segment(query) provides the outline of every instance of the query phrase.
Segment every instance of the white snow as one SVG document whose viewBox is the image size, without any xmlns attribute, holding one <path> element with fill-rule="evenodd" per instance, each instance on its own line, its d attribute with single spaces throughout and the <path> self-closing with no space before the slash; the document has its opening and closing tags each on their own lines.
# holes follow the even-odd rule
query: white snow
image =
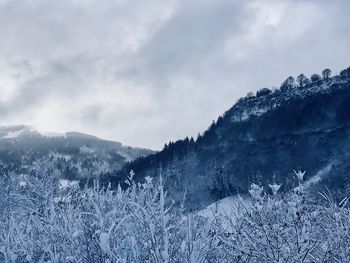
<svg viewBox="0 0 350 263">
<path fill-rule="evenodd" d="M 110 252 L 109 240 L 109 236 L 108 233 L 104 232 L 103 231 L 100 235 L 99 241 L 99 245 L 101 249 L 104 253 L 109 254 Z"/>
<path fill-rule="evenodd" d="M 92 148 L 85 145 L 79 148 L 80 152 L 80 153 L 91 154 L 95 152 L 96 150 Z"/>
<path fill-rule="evenodd" d="M 279 103 L 275 102 L 272 105 L 256 104 L 253 106 L 248 106 L 243 108 L 243 111 L 236 110 L 231 118 L 231 121 L 234 122 L 240 122 L 248 120 L 253 116 L 257 117 L 261 116 L 265 114 L 269 111 L 279 106 Z"/>
<path fill-rule="evenodd" d="M 66 161 L 67 161 L 71 160 L 72 156 L 66 154 L 62 154 L 55 152 L 50 152 L 50 157 L 58 158 L 62 158 Z"/>
<path fill-rule="evenodd" d="M 20 187 L 25 188 L 27 186 L 27 182 L 25 181 L 20 181 L 19 183 Z"/>
<path fill-rule="evenodd" d="M 79 181 L 77 180 L 72 181 L 64 179 L 60 179 L 62 180 L 59 180 L 59 189 L 62 190 L 69 188 L 73 188 L 78 186 L 79 185 Z"/>
<path fill-rule="evenodd" d="M 238 195 L 236 196 L 227 197 L 221 200 L 210 205 L 206 208 L 198 212 L 198 215 L 207 219 L 211 222 L 214 222 L 214 220 L 220 220 L 222 226 L 227 232 L 231 232 L 235 221 L 234 219 L 236 218 L 249 208 L 250 204 L 250 200 L 248 197 L 244 198 Z"/>
<path fill-rule="evenodd" d="M 308 180 L 306 181 L 305 186 L 308 187 L 312 185 L 317 183 L 322 180 L 322 178 L 326 176 L 332 169 L 335 163 L 333 161 L 326 166 L 318 171 L 317 174 L 312 177 Z"/>
<path fill-rule="evenodd" d="M 24 132 L 28 130 L 26 129 L 27 128 L 15 131 L 9 132 L 4 136 L 2 137 L 6 139 L 16 138 L 22 134 Z"/>
<path fill-rule="evenodd" d="M 67 199 L 68 198 L 61 196 L 57 196 L 59 197 L 54 197 L 54 202 L 57 203 L 64 203 Z"/>
<path fill-rule="evenodd" d="M 55 132 L 45 131 L 37 131 L 39 134 L 45 137 L 51 138 L 56 137 L 66 137 L 66 133 Z"/>
<path fill-rule="evenodd" d="M 281 184 L 275 184 L 277 183 L 273 184 L 269 184 L 269 186 L 272 191 L 275 196 L 281 187 Z"/>
<path fill-rule="evenodd" d="M 307 172 L 305 171 L 300 171 L 302 170 L 295 171 L 294 169 L 294 172 L 300 182 L 303 181 L 305 173 Z"/>
<path fill-rule="evenodd" d="M 248 204 L 248 199 L 244 199 L 240 196 L 231 196 L 223 199 L 210 205 L 202 210 L 198 211 L 198 215 L 209 219 L 214 217 L 217 216 L 227 216 L 233 213 L 236 214 L 243 206 L 247 206 Z"/>
<path fill-rule="evenodd" d="M 53 132 L 45 131 L 38 130 L 33 127 L 29 126 L 24 126 L 24 128 L 18 130 L 10 131 L 5 135 L 1 138 L 8 139 L 16 138 L 25 132 L 35 133 L 39 134 L 44 137 L 66 137 L 66 133 Z"/>
<path fill-rule="evenodd" d="M 72 237 L 75 238 L 76 238 L 84 234 L 85 233 L 81 230 L 77 230 L 73 232 Z"/>
<path fill-rule="evenodd" d="M 256 98 L 251 99 L 242 103 L 239 103 L 234 106 L 235 108 L 232 113 L 231 120 L 233 122 L 241 122 L 249 120 L 252 116 L 258 117 L 263 115 L 275 108 L 279 107 L 284 102 L 296 97 L 305 97 L 318 92 L 322 92 L 323 93 L 328 92 L 332 89 L 338 87 L 332 85 L 337 84 L 345 83 L 347 82 L 336 76 L 331 78 L 326 82 L 324 82 L 320 85 L 310 84 L 308 88 L 302 89 L 295 88 L 291 90 L 285 92 L 281 95 L 275 96 L 273 94 Z"/>
</svg>

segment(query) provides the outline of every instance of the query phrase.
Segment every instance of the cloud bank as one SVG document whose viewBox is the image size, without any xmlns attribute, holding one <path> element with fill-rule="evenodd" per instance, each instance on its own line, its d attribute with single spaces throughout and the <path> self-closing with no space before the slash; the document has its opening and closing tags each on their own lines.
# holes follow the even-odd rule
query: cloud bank
<svg viewBox="0 0 350 263">
<path fill-rule="evenodd" d="M 210 123 L 249 91 L 254 91 L 265 86 L 277 86 L 289 75 L 318 73 L 327 66 L 335 72 L 350 65 L 350 27 L 348 13 L 350 2 L 345 0 L 334 1 L 298 0 L 275 1 L 213 0 L 170 1 L 152 0 L 147 1 L 105 0 L 62 0 L 58 1 L 36 0 L 0 0 L 0 115 L 3 125 L 25 123 L 43 130 L 58 131 L 80 131 L 120 141 L 125 144 L 159 149 L 168 141 L 196 135 L 207 128 Z"/>
</svg>

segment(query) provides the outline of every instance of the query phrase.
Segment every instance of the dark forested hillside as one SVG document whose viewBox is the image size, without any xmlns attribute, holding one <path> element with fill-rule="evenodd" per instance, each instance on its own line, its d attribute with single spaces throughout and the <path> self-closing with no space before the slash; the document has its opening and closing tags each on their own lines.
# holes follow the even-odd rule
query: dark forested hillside
<svg viewBox="0 0 350 263">
<path fill-rule="evenodd" d="M 309 182 L 310 187 L 327 187 L 342 191 L 350 181 L 349 175 L 350 167 L 350 67 L 337 76 L 331 77 L 329 69 L 322 71 L 322 76 L 315 74 L 309 79 L 302 74 L 295 81 L 292 76 L 282 83 L 281 88 L 273 91 L 266 88 L 239 100 L 234 106 L 217 119 L 204 133 L 194 140 L 189 138 L 166 144 L 162 151 L 127 163 L 119 173 L 108 176 L 104 180 L 116 183 L 123 182 L 130 170 L 134 170 L 136 180 L 143 181 L 145 176 L 157 177 L 161 169 L 167 187 L 172 194 L 171 198 L 180 201 L 185 193 L 189 204 L 194 208 L 200 207 L 208 202 L 245 191 L 253 181 L 264 185 L 275 182 L 281 183 L 284 190 L 292 187 L 287 175 L 295 169 L 307 169 L 306 178 Z"/>
</svg>

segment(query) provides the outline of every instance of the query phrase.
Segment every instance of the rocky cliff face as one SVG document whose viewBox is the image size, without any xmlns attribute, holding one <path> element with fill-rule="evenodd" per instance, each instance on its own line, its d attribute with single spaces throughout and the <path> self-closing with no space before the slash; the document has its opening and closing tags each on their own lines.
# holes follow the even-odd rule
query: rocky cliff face
<svg viewBox="0 0 350 263">
<path fill-rule="evenodd" d="M 337 76 L 313 83 L 301 88 L 296 87 L 284 91 L 278 90 L 266 95 L 241 99 L 230 109 L 214 123 L 195 141 L 187 139 L 168 144 L 161 152 L 127 163 L 119 173 L 105 179 L 116 183 L 121 181 L 131 169 L 135 171 L 137 180 L 142 181 L 145 176 L 157 177 L 161 168 L 166 185 L 172 198 L 177 201 L 181 200 L 186 190 L 187 200 L 191 208 L 198 208 L 214 200 L 230 195 L 246 191 L 252 182 L 259 183 L 265 186 L 272 182 L 281 183 L 284 190 L 288 190 L 296 184 L 293 175 L 293 169 L 307 169 L 306 178 L 311 188 L 319 190 L 326 186 L 331 189 L 342 190 L 350 183 L 350 100 L 350 78 L 346 76 Z"/>
</svg>

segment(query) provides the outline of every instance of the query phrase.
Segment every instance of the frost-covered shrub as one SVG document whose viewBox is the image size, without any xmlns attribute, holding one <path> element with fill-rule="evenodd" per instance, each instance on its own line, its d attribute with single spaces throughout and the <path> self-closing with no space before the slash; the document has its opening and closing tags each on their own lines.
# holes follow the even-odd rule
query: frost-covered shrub
<svg viewBox="0 0 350 263">
<path fill-rule="evenodd" d="M 37 165 L 30 176 L 26 176 L 27 184 L 24 190 L 18 183 L 23 176 L 2 178 L 0 186 L 3 197 L 0 202 L 4 212 L 1 216 L 0 229 L 0 262 L 182 262 L 188 262 L 185 258 L 203 257 L 204 249 L 208 247 L 205 242 L 201 242 L 199 238 L 206 237 L 207 230 L 195 220 L 188 223 L 176 210 L 166 204 L 166 193 L 163 188 L 162 177 L 157 184 L 147 177 L 144 183 L 134 183 L 131 174 L 127 181 L 130 186 L 125 190 L 119 189 L 113 190 L 109 187 L 103 188 L 96 182 L 92 188 L 67 190 L 63 193 L 57 188 L 59 184 L 56 172 L 48 162 Z M 182 249 L 185 241 L 191 247 L 190 251 Z M 200 236 L 195 230 L 200 226 Z"/>
<path fill-rule="evenodd" d="M 119 187 L 114 190 L 109 187 L 103 188 L 96 182 L 93 187 L 82 189 L 73 188 L 63 191 L 59 187 L 59 175 L 50 163 L 40 162 L 35 165 L 31 175 L 12 175 L 0 177 L 0 208 L 2 209 L 0 225 L 0 262 L 183 262 L 189 263 L 206 262 L 350 262 L 350 212 L 344 202 L 341 207 L 325 195 L 327 205 L 312 204 L 308 201 L 304 181 L 304 172 L 295 172 L 298 183 L 291 193 L 280 193 L 280 184 L 270 184 L 270 196 L 260 185 L 252 184 L 249 190 L 250 197 L 237 202 L 235 211 L 224 215 L 215 212 L 211 218 L 203 217 L 196 213 L 182 214 L 184 209 L 173 207 L 169 201 L 163 187 L 162 176 L 154 183 L 151 178 L 146 178 L 145 183 L 133 183 L 133 172 L 126 181 L 129 186 L 125 191 Z"/>
<path fill-rule="evenodd" d="M 279 185 L 270 185 L 273 195 L 264 194 L 262 187 L 253 184 L 249 190 L 251 203 L 239 214 L 229 216 L 228 220 L 231 224 L 232 231 L 228 234 L 219 236 L 223 244 L 222 249 L 226 250 L 226 254 L 237 262 L 349 262 L 350 257 L 348 245 L 350 241 L 350 213 L 348 208 L 342 208 L 332 202 L 328 202 L 327 206 L 312 205 L 306 198 L 306 188 L 303 182 L 304 172 L 297 171 L 296 175 L 300 183 L 290 194 L 282 195 L 278 194 Z"/>
</svg>

